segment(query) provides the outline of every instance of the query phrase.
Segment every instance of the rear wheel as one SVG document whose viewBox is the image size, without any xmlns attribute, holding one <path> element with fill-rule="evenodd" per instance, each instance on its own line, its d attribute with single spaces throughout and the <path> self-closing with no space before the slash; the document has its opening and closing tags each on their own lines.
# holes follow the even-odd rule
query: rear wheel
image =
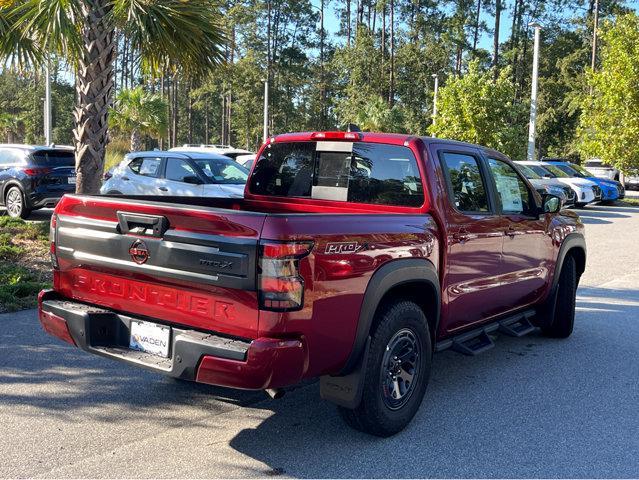
<svg viewBox="0 0 639 480">
<path fill-rule="evenodd" d="M 21 190 L 17 187 L 11 187 L 7 192 L 5 199 L 5 205 L 7 212 L 10 217 L 17 218 L 27 218 L 31 211 L 27 208 L 24 196 Z"/>
<path fill-rule="evenodd" d="M 576 263 L 574 257 L 567 256 L 562 266 L 557 287 L 556 301 L 552 319 L 548 325 L 542 327 L 543 334 L 549 337 L 558 338 L 567 338 L 572 334 L 574 323 L 576 299 L 577 278 L 576 269 Z"/>
<path fill-rule="evenodd" d="M 429 379 L 432 355 L 432 346 L 426 317 L 419 306 L 409 301 L 399 301 L 387 305 L 378 312 L 376 319 L 377 326 L 372 334 L 361 402 L 354 410 L 338 407 L 341 415 L 348 425 L 358 430 L 378 436 L 385 437 L 398 433 L 408 425 L 420 407 Z"/>
</svg>

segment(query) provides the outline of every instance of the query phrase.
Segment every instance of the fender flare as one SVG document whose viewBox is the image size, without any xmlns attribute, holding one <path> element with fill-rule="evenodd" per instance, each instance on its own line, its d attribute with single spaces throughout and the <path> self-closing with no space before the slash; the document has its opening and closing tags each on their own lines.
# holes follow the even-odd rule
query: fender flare
<svg viewBox="0 0 639 480">
<path fill-rule="evenodd" d="M 548 325 L 554 317 L 554 312 L 556 305 L 557 291 L 557 287 L 565 259 L 568 253 L 575 250 L 581 250 L 584 257 L 584 267 L 585 269 L 586 251 L 586 243 L 583 234 L 578 232 L 574 232 L 567 235 L 560 247 L 556 262 L 552 280 L 548 295 L 544 303 L 541 307 L 535 323 L 539 326 Z"/>
<path fill-rule="evenodd" d="M 376 270 L 368 283 L 363 299 L 357 326 L 356 334 L 351 352 L 339 375 L 346 375 L 356 368 L 365 349 L 375 314 L 384 295 L 394 288 L 409 283 L 422 283 L 435 295 L 435 318 L 429 318 L 429 322 L 434 322 L 434 332 L 437 332 L 439 324 L 441 305 L 441 296 L 439 279 L 436 268 L 429 259 L 408 258 L 389 261 Z"/>
<path fill-rule="evenodd" d="M 582 250 L 585 261 L 587 251 L 585 239 L 582 233 L 574 232 L 567 235 L 561 244 L 557 258 L 551 285 L 551 294 L 555 291 L 557 286 L 565 258 L 569 251 L 576 249 Z"/>
</svg>

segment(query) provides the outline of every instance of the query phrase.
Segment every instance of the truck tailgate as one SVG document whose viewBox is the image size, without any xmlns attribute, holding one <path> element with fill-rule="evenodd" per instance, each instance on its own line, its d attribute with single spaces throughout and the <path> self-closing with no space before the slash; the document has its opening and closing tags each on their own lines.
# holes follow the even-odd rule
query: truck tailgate
<svg viewBox="0 0 639 480">
<path fill-rule="evenodd" d="M 67 196 L 56 207 L 55 245 L 59 266 L 54 279 L 57 291 L 69 298 L 194 328 L 247 338 L 255 338 L 258 328 L 258 306 L 256 288 L 256 266 L 259 238 L 266 214 L 147 201 L 81 196 Z"/>
</svg>

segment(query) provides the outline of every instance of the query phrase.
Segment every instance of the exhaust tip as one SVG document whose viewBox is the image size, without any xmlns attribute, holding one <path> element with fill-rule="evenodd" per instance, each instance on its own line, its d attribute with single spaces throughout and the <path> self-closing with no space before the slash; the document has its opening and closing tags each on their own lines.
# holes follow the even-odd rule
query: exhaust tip
<svg viewBox="0 0 639 480">
<path fill-rule="evenodd" d="M 264 391 L 268 397 L 269 396 L 272 399 L 281 399 L 285 394 L 285 390 L 281 388 L 277 388 L 273 389 L 265 389 Z"/>
</svg>

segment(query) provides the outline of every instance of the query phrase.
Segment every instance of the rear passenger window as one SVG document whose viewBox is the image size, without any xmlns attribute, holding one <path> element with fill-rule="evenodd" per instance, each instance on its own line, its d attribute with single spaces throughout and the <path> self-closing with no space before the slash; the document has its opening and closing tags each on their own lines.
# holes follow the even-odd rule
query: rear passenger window
<svg viewBox="0 0 639 480">
<path fill-rule="evenodd" d="M 138 158 L 131 161 L 128 166 L 135 173 L 139 175 L 151 177 L 158 177 L 161 160 L 160 158 Z"/>
<path fill-rule="evenodd" d="M 478 159 L 471 155 L 458 153 L 444 152 L 442 155 L 442 161 L 446 174 L 448 185 L 453 202 L 458 211 L 469 213 L 481 213 L 489 211 L 487 192 L 485 184 L 482 177 Z"/>
<path fill-rule="evenodd" d="M 400 146 L 359 142 L 351 144 L 343 143 L 332 149 L 344 151 L 330 151 L 332 146 L 320 145 L 314 142 L 298 142 L 294 143 L 274 143 L 267 147 L 256 165 L 250 181 L 250 191 L 255 194 L 274 196 L 288 196 L 363 203 L 417 207 L 423 205 L 424 195 L 421 180 L 416 160 L 410 149 Z"/>
</svg>

